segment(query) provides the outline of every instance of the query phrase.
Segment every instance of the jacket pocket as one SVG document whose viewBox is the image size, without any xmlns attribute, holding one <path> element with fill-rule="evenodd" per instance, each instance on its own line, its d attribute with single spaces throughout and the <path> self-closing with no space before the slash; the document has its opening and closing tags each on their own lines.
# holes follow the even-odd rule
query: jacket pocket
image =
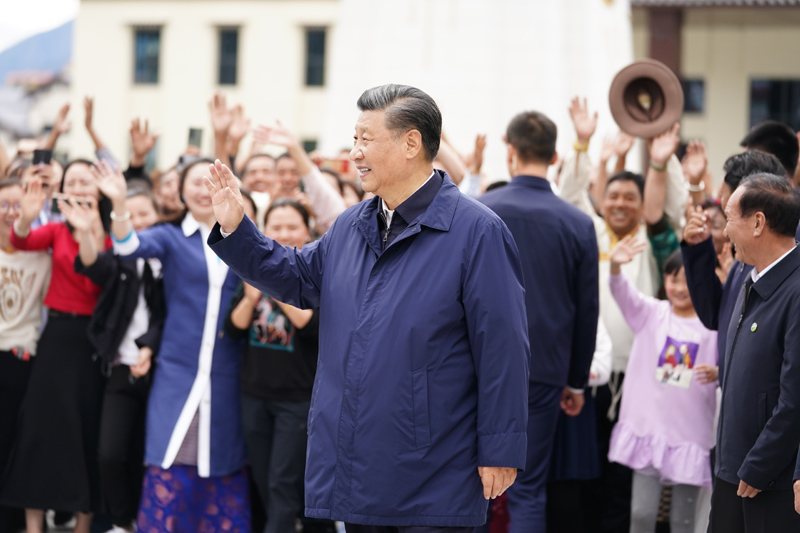
<svg viewBox="0 0 800 533">
<path fill-rule="evenodd" d="M 415 443 L 416 450 L 430 445 L 430 432 L 428 406 L 428 396 L 427 369 L 422 369 L 412 373 L 412 386 L 413 404 Z"/>
<path fill-rule="evenodd" d="M 767 393 L 758 393 L 758 429 L 759 433 L 762 431 L 766 424 L 767 420 L 768 401 L 768 397 Z"/>
</svg>

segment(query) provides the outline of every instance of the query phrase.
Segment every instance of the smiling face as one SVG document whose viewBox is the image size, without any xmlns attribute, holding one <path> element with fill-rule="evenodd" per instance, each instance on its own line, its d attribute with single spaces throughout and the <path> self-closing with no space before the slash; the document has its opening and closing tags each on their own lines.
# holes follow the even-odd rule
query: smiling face
<svg viewBox="0 0 800 533">
<path fill-rule="evenodd" d="M 130 214 L 131 218 L 131 223 L 135 231 L 139 232 L 150 227 L 158 221 L 158 214 L 152 201 L 147 195 L 142 194 L 130 197 L 126 199 L 126 208 Z"/>
<path fill-rule="evenodd" d="M 0 234 L 5 242 L 9 237 L 13 224 L 20 214 L 20 204 L 23 194 L 23 190 L 21 186 L 17 185 L 11 185 L 0 189 Z"/>
<path fill-rule="evenodd" d="M 81 163 L 75 163 L 70 166 L 64 176 L 63 181 L 63 188 L 62 190 L 65 195 L 81 198 L 91 198 L 98 201 L 100 197 L 100 193 L 92 174 L 88 165 Z"/>
<path fill-rule="evenodd" d="M 276 207 L 270 212 L 265 224 L 264 234 L 273 239 L 283 246 L 295 247 L 299 249 L 305 244 L 310 241 L 310 233 L 301 214 L 294 207 L 288 206 Z"/>
<path fill-rule="evenodd" d="M 753 215 L 742 219 L 739 203 L 744 191 L 744 187 L 739 186 L 734 192 L 727 203 L 726 208 L 727 223 L 725 227 L 724 234 L 730 241 L 735 250 L 735 258 L 742 263 L 753 265 L 754 258 L 750 251 L 753 239 Z"/>
<path fill-rule="evenodd" d="M 300 183 L 300 178 L 295 161 L 290 157 L 282 157 L 277 160 L 276 167 L 276 171 L 278 179 L 277 184 L 278 191 L 276 193 L 276 197 L 292 196 L 299 189 Z"/>
<path fill-rule="evenodd" d="M 676 272 L 664 275 L 664 286 L 667 298 L 671 304 L 674 310 L 679 312 L 684 311 L 689 311 L 693 309 L 693 305 L 690 297 L 684 269 L 681 268 Z"/>
<path fill-rule="evenodd" d="M 363 111 L 359 117 L 355 127 L 354 147 L 349 156 L 358 170 L 362 181 L 362 187 L 365 192 L 373 193 L 378 196 L 383 196 L 382 193 L 396 185 L 406 173 L 407 161 L 403 139 L 385 126 L 385 111 Z"/>
<path fill-rule="evenodd" d="M 256 155 L 247 163 L 245 172 L 242 178 L 242 182 L 243 186 L 252 192 L 271 192 L 275 187 L 277 183 L 276 164 L 274 160 L 268 156 Z"/>
<path fill-rule="evenodd" d="M 206 187 L 204 180 L 204 176 L 208 174 L 208 170 L 207 163 L 198 163 L 188 169 L 184 183 L 182 193 L 185 205 L 196 220 L 201 221 L 205 221 L 214 217 L 213 209 L 210 196 Z"/>
<path fill-rule="evenodd" d="M 601 209 L 601 213 L 608 225 L 616 235 L 621 237 L 630 233 L 636 228 L 643 216 L 643 203 L 640 191 L 636 183 L 630 180 L 617 180 L 607 185 Z"/>
</svg>

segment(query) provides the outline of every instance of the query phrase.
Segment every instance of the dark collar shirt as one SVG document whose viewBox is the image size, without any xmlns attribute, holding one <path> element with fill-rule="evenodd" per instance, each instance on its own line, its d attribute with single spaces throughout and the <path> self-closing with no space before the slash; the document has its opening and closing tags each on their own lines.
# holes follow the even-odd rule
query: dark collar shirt
<svg viewBox="0 0 800 533">
<path fill-rule="evenodd" d="M 381 198 L 377 217 L 382 243 L 382 250 L 384 250 L 413 222 L 424 213 L 440 189 L 443 182 L 442 175 L 433 172 L 424 184 L 394 210 L 389 210 Z"/>
</svg>

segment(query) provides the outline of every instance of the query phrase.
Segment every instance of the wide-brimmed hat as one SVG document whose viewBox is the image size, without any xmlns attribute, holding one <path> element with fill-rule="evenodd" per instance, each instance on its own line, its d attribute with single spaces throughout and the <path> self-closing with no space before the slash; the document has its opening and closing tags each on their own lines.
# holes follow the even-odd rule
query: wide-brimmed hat
<svg viewBox="0 0 800 533">
<path fill-rule="evenodd" d="M 644 59 L 631 64 L 619 71 L 612 82 L 609 93 L 609 103 L 612 116 L 621 130 L 636 137 L 651 138 L 661 134 L 679 120 L 684 106 L 684 95 L 679 79 L 665 64 L 652 59 Z"/>
</svg>

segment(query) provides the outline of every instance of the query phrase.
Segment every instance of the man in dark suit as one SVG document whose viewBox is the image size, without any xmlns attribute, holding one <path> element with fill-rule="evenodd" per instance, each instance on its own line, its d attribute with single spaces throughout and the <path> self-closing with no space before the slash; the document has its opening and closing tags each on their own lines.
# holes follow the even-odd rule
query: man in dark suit
<svg viewBox="0 0 800 533">
<path fill-rule="evenodd" d="M 546 485 L 559 408 L 573 416 L 579 414 L 584 402 L 583 390 L 587 384 L 595 343 L 598 314 L 598 247 L 592 220 L 578 209 L 555 196 L 546 177 L 547 167 L 555 161 L 556 125 L 539 112 L 525 112 L 514 117 L 507 129 L 506 138 L 510 175 L 515 176 L 508 186 L 491 191 L 479 199 L 501 217 L 512 233 L 520 252 L 526 290 L 525 296 L 531 351 L 529 397 L 528 448 L 525 471 L 519 474 L 516 484 L 507 491 L 511 532 L 539 533 L 545 531 Z"/>
<path fill-rule="evenodd" d="M 759 173 L 745 178 L 726 204 L 727 221 L 725 233 L 735 247 L 737 260 L 753 267 L 738 293 L 725 340 L 724 376 L 717 441 L 717 452 L 709 532 L 744 533 L 800 530 L 800 516 L 794 512 L 792 487 L 800 435 L 800 331 L 800 250 L 796 247 L 795 232 L 800 220 L 800 199 L 785 176 Z"/>
</svg>

